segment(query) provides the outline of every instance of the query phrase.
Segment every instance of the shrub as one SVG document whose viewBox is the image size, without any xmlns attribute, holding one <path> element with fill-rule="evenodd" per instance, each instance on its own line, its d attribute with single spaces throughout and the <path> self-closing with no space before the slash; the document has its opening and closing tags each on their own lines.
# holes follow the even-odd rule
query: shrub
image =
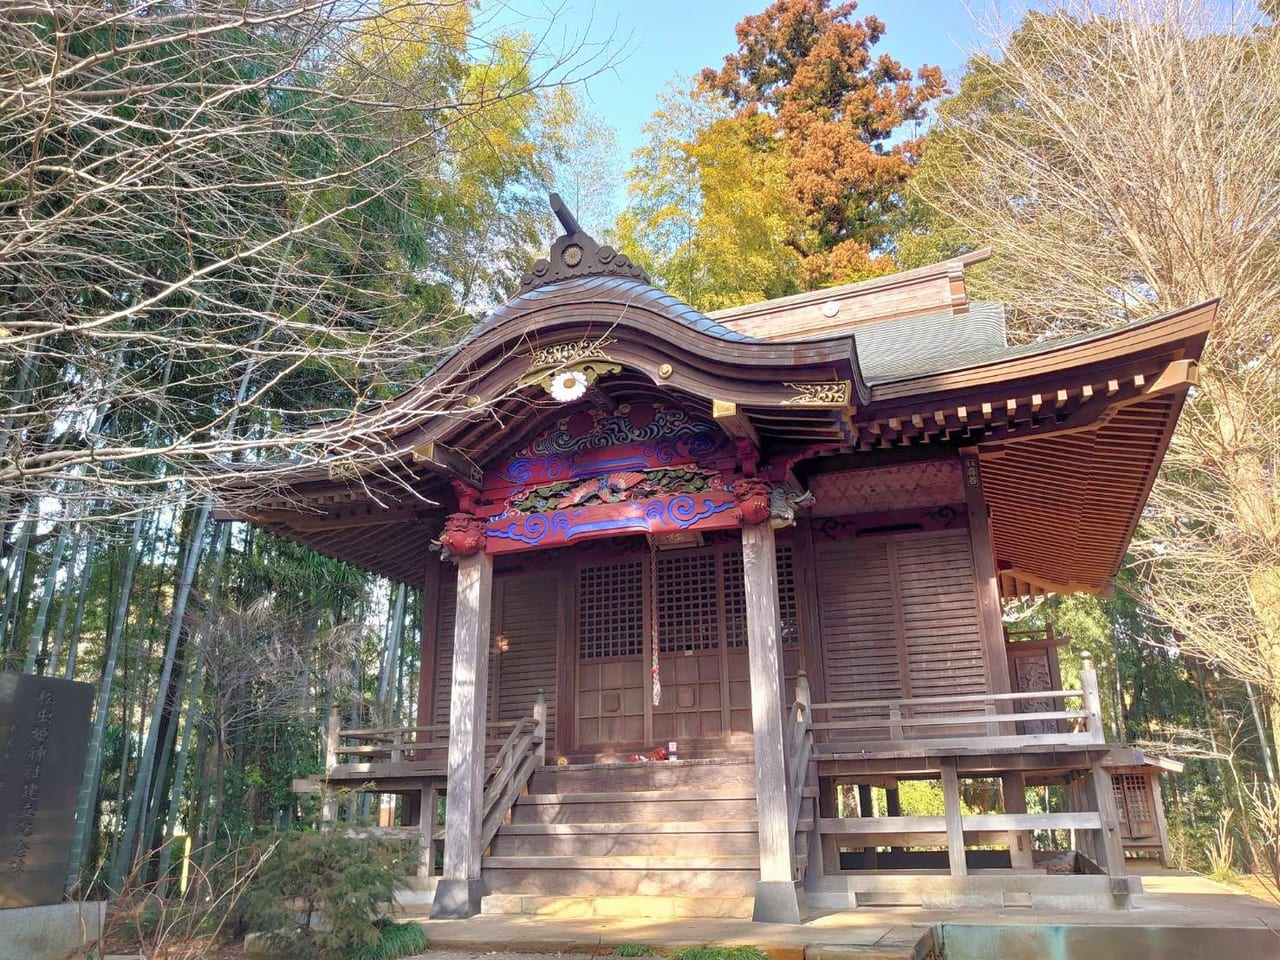
<svg viewBox="0 0 1280 960">
<path fill-rule="evenodd" d="M 333 830 L 287 834 L 259 873 L 246 899 L 249 928 L 262 932 L 268 948 L 287 957 L 345 960 L 349 958 L 393 956 L 366 952 L 380 947 L 388 933 L 405 925 L 392 925 L 383 919 L 394 904 L 395 892 L 406 883 L 403 846 L 385 843 L 373 838 L 356 838 Z M 413 935 L 397 932 L 390 934 L 393 941 Z"/>
<path fill-rule="evenodd" d="M 671 952 L 668 956 L 668 960 L 769 960 L 768 956 L 756 946 L 701 946 L 680 948 Z"/>
</svg>

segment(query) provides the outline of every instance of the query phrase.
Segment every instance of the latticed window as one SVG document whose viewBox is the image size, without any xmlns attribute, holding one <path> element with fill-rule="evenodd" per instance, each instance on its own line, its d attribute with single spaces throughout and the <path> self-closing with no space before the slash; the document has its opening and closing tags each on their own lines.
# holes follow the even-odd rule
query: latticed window
<svg viewBox="0 0 1280 960">
<path fill-rule="evenodd" d="M 1152 812 L 1146 776 L 1134 774 L 1113 775 L 1113 785 L 1115 789 L 1118 809 L 1131 821 L 1147 821 L 1152 819 Z"/>
<path fill-rule="evenodd" d="M 794 551 L 788 546 L 779 546 L 777 550 L 777 574 L 781 628 L 781 641 L 784 645 L 798 643 L 799 636 L 798 621 L 798 606 L 795 576 Z"/>
<path fill-rule="evenodd" d="M 657 563 L 658 621 L 659 650 L 664 653 L 714 649 L 720 645 L 720 619 L 719 588 L 717 568 L 718 554 L 688 552 L 659 557 Z"/>
<path fill-rule="evenodd" d="M 741 551 L 733 550 L 722 554 L 724 574 L 724 596 L 727 643 L 729 647 L 741 647 L 747 644 L 747 629 L 743 563 Z M 777 546 L 776 558 L 781 634 L 780 640 L 783 645 L 798 643 L 798 622 L 794 554 L 791 546 Z"/>
<path fill-rule="evenodd" d="M 637 560 L 584 567 L 580 572 L 579 587 L 579 656 L 584 659 L 643 655 L 644 650 L 644 618 L 645 594 L 643 562 Z"/>
</svg>

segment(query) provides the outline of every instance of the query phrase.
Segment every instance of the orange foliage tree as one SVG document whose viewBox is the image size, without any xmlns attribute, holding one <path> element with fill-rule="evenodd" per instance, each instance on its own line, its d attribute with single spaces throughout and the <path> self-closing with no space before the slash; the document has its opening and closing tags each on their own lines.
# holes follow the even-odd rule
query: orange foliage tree
<svg viewBox="0 0 1280 960">
<path fill-rule="evenodd" d="M 873 275 L 891 268 L 885 247 L 902 215 L 901 190 L 910 177 L 921 146 L 928 103 L 947 92 L 940 68 L 926 65 L 913 72 L 889 55 L 872 53 L 885 32 L 885 24 L 874 16 L 853 20 L 857 5 L 853 0 L 833 6 L 829 0 L 777 0 L 761 13 L 746 17 L 736 27 L 739 51 L 726 57 L 721 69 L 707 68 L 701 73 L 700 85 L 728 99 L 740 119 L 763 117 L 773 138 L 786 144 L 788 182 L 806 229 L 787 239 L 800 256 L 800 284 L 808 288 Z M 915 125 L 911 136 L 903 137 L 905 125 Z"/>
</svg>

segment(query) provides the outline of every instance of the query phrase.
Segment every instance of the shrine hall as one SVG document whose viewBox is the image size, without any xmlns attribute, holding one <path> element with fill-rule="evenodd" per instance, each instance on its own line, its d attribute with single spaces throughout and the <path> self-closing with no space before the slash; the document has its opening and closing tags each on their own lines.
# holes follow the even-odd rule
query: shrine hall
<svg viewBox="0 0 1280 960">
<path fill-rule="evenodd" d="M 1068 637 L 1005 629 L 1005 605 L 1077 591 L 1105 596 L 1122 562 L 1195 374 L 1217 304 L 1212 302 L 1078 336 L 1009 345 L 1002 305 L 969 299 L 965 273 L 986 251 L 862 282 L 704 314 L 657 288 L 627 255 L 595 241 L 553 197 L 563 234 L 523 278 L 518 293 L 472 329 L 422 383 L 379 409 L 352 417 L 330 461 L 296 468 L 274 486 L 228 487 L 220 512 L 422 591 L 424 616 L 416 726 L 329 728 L 324 772 L 297 788 L 324 791 L 326 816 L 342 829 L 334 787 L 398 796 L 399 821 L 379 828 L 414 844 L 436 917 L 553 912 L 574 901 L 598 915 L 737 916 L 794 924 L 812 912 L 879 904 L 1124 908 L 1141 881 L 1125 872 L 1127 856 L 1167 856 L 1159 773 L 1177 766 L 1105 737 L 1097 673 L 1085 655 L 1066 690 L 1058 655 Z M 932 780 L 943 813 L 903 810 L 902 786 Z"/>
</svg>

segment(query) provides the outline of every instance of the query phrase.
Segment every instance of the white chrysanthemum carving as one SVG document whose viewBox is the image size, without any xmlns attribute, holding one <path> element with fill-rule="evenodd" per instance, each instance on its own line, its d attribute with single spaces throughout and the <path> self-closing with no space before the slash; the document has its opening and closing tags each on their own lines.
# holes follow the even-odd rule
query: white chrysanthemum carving
<svg viewBox="0 0 1280 960">
<path fill-rule="evenodd" d="M 588 378 L 582 371 L 568 370 L 555 375 L 553 378 L 548 392 L 552 398 L 559 402 L 569 402 L 581 398 L 585 393 L 588 387 Z"/>
</svg>

